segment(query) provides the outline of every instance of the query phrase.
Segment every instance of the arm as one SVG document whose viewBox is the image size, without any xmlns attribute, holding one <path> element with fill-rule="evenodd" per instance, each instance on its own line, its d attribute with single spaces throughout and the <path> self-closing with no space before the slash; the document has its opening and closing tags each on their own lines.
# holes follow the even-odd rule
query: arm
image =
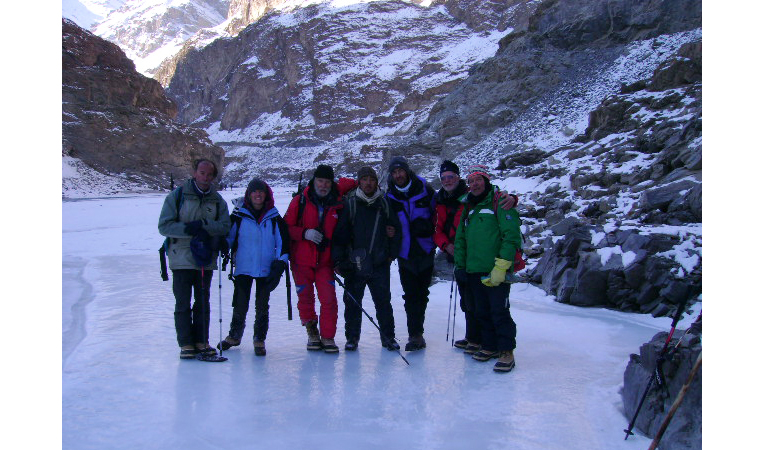
<svg viewBox="0 0 765 450">
<path fill-rule="evenodd" d="M 297 224 L 297 216 L 300 200 L 302 193 L 293 197 L 284 216 L 284 220 L 288 228 L 288 233 L 291 240 L 295 241 L 299 241 L 303 240 L 303 234 L 305 229 Z"/>
<path fill-rule="evenodd" d="M 401 224 L 396 213 L 389 201 L 389 216 L 385 226 L 391 226 L 394 230 L 394 235 L 388 238 L 388 252 L 389 260 L 393 261 L 399 254 L 402 241 L 402 233 Z M 383 200 L 388 201 L 388 198 Z"/>
<path fill-rule="evenodd" d="M 500 230 L 501 242 L 498 256 L 497 257 L 508 261 L 513 262 L 515 257 L 516 251 L 522 248 L 522 241 L 520 227 L 520 218 L 516 209 L 508 210 L 497 210 L 497 217 Z"/>
<path fill-rule="evenodd" d="M 175 219 L 179 217 L 179 212 L 176 206 L 176 195 L 183 195 L 182 191 L 179 187 L 178 191 L 174 191 L 165 198 L 158 222 L 158 229 L 161 235 L 168 237 L 179 238 L 188 238 L 190 236 L 184 232 L 185 224 Z"/>
<path fill-rule="evenodd" d="M 454 250 L 455 268 L 460 269 L 465 269 L 466 267 L 467 246 L 466 239 L 466 231 L 464 223 L 464 218 L 468 208 L 463 208 L 463 209 L 460 215 L 460 221 L 457 229 L 454 246 L 455 246 Z"/>
<path fill-rule="evenodd" d="M 447 209 L 445 205 L 436 205 L 435 210 L 436 223 L 434 237 L 434 242 L 441 250 L 445 251 L 445 246 L 450 243 L 448 237 L 443 231 L 445 227 L 447 216 Z"/>
<path fill-rule="evenodd" d="M 276 259 L 280 260 L 286 263 L 289 259 L 290 242 L 287 224 L 281 216 L 274 217 L 274 225 L 278 227 L 278 232 L 275 236 L 276 242 L 276 253 L 277 251 Z"/>
<path fill-rule="evenodd" d="M 218 193 L 217 196 L 217 207 L 218 220 L 212 219 L 214 220 L 207 219 L 203 220 L 203 228 L 212 236 L 225 236 L 230 232 L 231 226 L 230 216 L 226 202 Z"/>
<path fill-rule="evenodd" d="M 347 247 L 351 240 L 350 211 L 348 204 L 349 201 L 356 201 L 353 199 L 346 199 L 344 202 L 344 206 L 341 210 L 339 219 L 333 233 L 331 249 L 331 254 L 334 265 L 346 259 L 347 259 Z"/>
</svg>

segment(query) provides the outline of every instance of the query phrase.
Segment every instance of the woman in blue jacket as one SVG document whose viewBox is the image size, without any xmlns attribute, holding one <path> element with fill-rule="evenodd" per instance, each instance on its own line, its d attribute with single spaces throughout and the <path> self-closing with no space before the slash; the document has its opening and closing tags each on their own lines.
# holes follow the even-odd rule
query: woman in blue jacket
<svg viewBox="0 0 765 450">
<path fill-rule="evenodd" d="M 268 326 L 269 293 L 276 288 L 286 267 L 289 256 L 289 238 L 286 224 L 275 207 L 272 189 L 263 181 L 255 177 L 249 184 L 243 199 L 238 199 L 231 217 L 232 225 L 227 239 L 231 252 L 231 262 L 234 274 L 233 313 L 228 336 L 218 345 L 218 349 L 226 350 L 241 343 L 249 304 L 253 281 L 255 282 L 255 315 L 253 343 L 256 356 L 266 355 L 265 342 Z"/>
</svg>

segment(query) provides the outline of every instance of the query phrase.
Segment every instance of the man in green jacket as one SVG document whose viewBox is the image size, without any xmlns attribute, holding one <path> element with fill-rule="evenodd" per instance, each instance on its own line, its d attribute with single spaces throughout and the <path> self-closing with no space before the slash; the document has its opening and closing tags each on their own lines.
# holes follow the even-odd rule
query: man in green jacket
<svg viewBox="0 0 765 450">
<path fill-rule="evenodd" d="M 173 274 L 173 291 L 176 301 L 174 315 L 177 340 L 181 348 L 180 359 L 192 359 L 199 353 L 212 356 L 217 353 L 209 344 L 210 306 L 209 302 L 212 273 L 216 267 L 217 243 L 221 236 L 225 236 L 230 228 L 230 219 L 227 204 L 211 185 L 218 174 L 217 166 L 211 160 L 201 159 L 194 162 L 192 178 L 166 196 L 160 216 L 158 226 L 160 234 L 168 238 L 166 242 L 170 268 Z M 190 307 L 192 289 L 195 303 Z"/>
<path fill-rule="evenodd" d="M 522 246 L 519 215 L 516 209 L 503 209 L 498 206 L 499 188 L 490 184 L 489 169 L 481 164 L 468 167 L 469 193 L 460 199 L 465 204 L 455 238 L 455 277 L 465 283 L 474 295 L 476 304 L 476 316 L 480 323 L 482 338 L 481 350 L 472 356 L 478 361 L 500 358 L 493 369 L 498 372 L 510 372 L 515 366 L 513 351 L 516 346 L 516 325 L 509 312 L 509 295 L 510 285 L 506 281 L 506 273 L 512 273 L 515 254 Z"/>
</svg>

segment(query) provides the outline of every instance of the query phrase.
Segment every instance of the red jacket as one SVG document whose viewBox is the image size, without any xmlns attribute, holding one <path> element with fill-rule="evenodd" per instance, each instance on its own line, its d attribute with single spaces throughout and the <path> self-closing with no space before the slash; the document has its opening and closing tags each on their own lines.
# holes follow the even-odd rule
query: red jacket
<svg viewBox="0 0 765 450">
<path fill-rule="evenodd" d="M 294 264 L 317 267 L 322 266 L 333 266 L 329 245 L 342 208 L 342 195 L 357 186 L 355 180 L 347 178 L 339 178 L 338 183 L 334 183 L 327 202 L 322 225 L 319 224 L 319 208 L 311 196 L 313 179 L 300 195 L 294 196 L 283 219 L 287 224 L 291 242 L 290 261 Z M 305 230 L 316 228 L 324 235 L 325 240 L 320 251 L 315 243 L 304 238 Z M 298 217 L 301 199 L 305 199 L 302 214 Z"/>
<path fill-rule="evenodd" d="M 465 184 L 464 180 L 460 180 L 459 185 L 451 195 L 446 192 L 442 187 L 435 196 L 436 200 L 436 224 L 434 236 L 434 242 L 440 249 L 445 251 L 445 246 L 450 243 L 454 244 L 457 228 L 460 222 L 460 218 L 464 205 L 458 199 L 467 192 L 467 188 Z M 452 218 L 451 223 L 447 223 L 450 216 Z"/>
</svg>

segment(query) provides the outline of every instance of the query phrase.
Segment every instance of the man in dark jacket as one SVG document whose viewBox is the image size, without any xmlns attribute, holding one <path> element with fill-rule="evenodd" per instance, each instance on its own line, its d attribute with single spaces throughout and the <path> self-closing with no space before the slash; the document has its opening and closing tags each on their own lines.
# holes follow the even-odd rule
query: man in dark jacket
<svg viewBox="0 0 765 450">
<path fill-rule="evenodd" d="M 332 246 L 332 254 L 336 272 L 344 277 L 346 290 L 343 296 L 346 340 L 345 351 L 357 351 L 360 336 L 362 317 L 361 304 L 365 287 L 369 288 L 375 306 L 377 319 L 380 328 L 382 345 L 389 350 L 396 350 L 400 348 L 395 339 L 395 330 L 390 291 L 390 263 L 397 257 L 401 241 L 400 224 L 396 215 L 391 213 L 390 204 L 379 188 L 377 175 L 371 167 L 362 167 L 358 173 L 359 187 L 351 191 L 346 195 L 343 208 L 334 235 Z"/>
<path fill-rule="evenodd" d="M 407 325 L 409 338 L 404 350 L 411 351 L 423 349 L 427 346 L 423 336 L 425 313 L 434 266 L 435 244 L 433 239 L 434 229 L 434 190 L 424 179 L 414 174 L 403 157 L 397 156 L 392 159 L 389 165 L 389 173 L 387 197 L 401 224 L 402 232 L 402 242 L 398 257 L 400 279 L 404 292 L 404 304 L 407 317 Z"/>
</svg>

